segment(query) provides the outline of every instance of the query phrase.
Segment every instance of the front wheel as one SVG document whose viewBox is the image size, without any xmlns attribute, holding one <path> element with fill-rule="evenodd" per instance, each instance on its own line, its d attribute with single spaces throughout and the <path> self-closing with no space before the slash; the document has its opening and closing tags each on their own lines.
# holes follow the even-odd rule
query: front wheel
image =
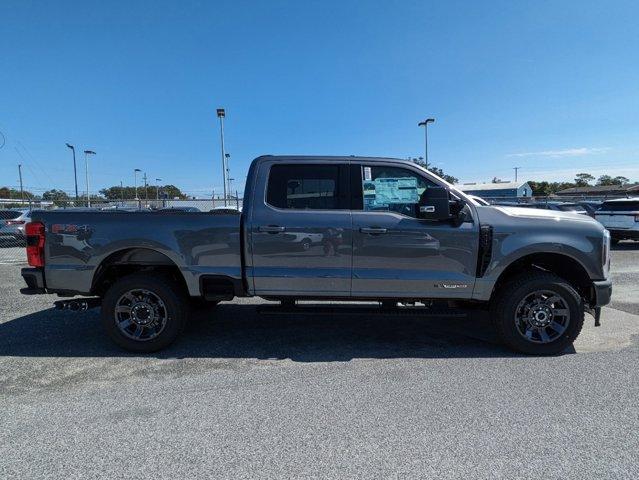
<svg viewBox="0 0 639 480">
<path fill-rule="evenodd" d="M 581 297 L 569 283 L 554 274 L 543 272 L 528 272 L 517 277 L 508 283 L 496 296 L 491 307 L 491 317 L 498 335 L 507 346 L 519 352 L 536 355 L 554 355 L 562 352 L 573 343 L 581 331 L 584 320 L 584 310 Z"/>
<path fill-rule="evenodd" d="M 129 351 L 145 353 L 153 352 L 169 346 L 182 331 L 186 322 L 188 305 L 180 289 L 168 279 L 140 274 L 135 274 L 120 278 L 107 292 L 102 301 L 102 324 L 113 341 L 121 347 Z"/>
</svg>

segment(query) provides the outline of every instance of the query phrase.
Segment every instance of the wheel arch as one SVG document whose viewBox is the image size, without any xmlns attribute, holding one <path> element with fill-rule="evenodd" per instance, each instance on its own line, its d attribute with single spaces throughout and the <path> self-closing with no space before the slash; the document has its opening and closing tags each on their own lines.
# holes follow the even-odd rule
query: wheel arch
<svg viewBox="0 0 639 480">
<path fill-rule="evenodd" d="M 165 254 L 157 250 L 146 247 L 131 247 L 118 250 L 110 254 L 100 262 L 94 273 L 91 288 L 91 294 L 102 296 L 116 280 L 130 274 L 146 272 L 163 275 L 172 279 L 183 291 L 188 293 L 188 286 L 185 278 L 177 264 Z"/>
<path fill-rule="evenodd" d="M 528 270 L 537 270 L 551 272 L 571 284 L 575 289 L 587 303 L 591 303 L 595 301 L 595 293 L 592 285 L 592 281 L 586 269 L 579 261 L 572 257 L 563 253 L 549 252 L 537 252 L 524 255 L 511 262 L 501 273 L 498 278 L 493 287 L 490 298 L 492 302 L 495 295 L 509 280 L 522 273 Z"/>
</svg>

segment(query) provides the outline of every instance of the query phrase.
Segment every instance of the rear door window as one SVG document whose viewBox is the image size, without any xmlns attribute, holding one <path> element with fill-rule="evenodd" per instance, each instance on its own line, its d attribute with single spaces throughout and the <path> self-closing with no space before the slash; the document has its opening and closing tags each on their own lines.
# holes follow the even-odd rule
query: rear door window
<svg viewBox="0 0 639 480">
<path fill-rule="evenodd" d="M 333 164 L 311 164 L 307 165 L 299 164 L 292 165 L 285 164 L 271 166 L 267 189 L 267 203 L 275 208 L 289 209 L 337 210 L 349 208 L 348 196 L 348 174 L 347 165 Z"/>
</svg>

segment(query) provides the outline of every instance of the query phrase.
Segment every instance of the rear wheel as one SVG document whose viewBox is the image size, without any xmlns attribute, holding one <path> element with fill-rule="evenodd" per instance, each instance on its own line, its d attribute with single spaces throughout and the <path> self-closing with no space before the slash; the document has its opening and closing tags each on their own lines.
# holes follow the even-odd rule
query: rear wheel
<svg viewBox="0 0 639 480">
<path fill-rule="evenodd" d="M 580 296 L 570 284 L 554 274 L 543 272 L 529 272 L 512 279 L 496 296 L 491 307 L 491 317 L 500 338 L 510 348 L 524 353 L 538 355 L 554 355 L 562 352 L 574 342 L 582 329 L 584 318 L 584 309 Z"/>
<path fill-rule="evenodd" d="M 153 352 L 169 346 L 183 330 L 187 318 L 188 306 L 184 295 L 178 286 L 169 279 L 140 274 L 133 274 L 120 279 L 107 291 L 102 303 L 102 323 L 112 340 L 121 347 L 127 350 L 137 352 Z"/>
</svg>

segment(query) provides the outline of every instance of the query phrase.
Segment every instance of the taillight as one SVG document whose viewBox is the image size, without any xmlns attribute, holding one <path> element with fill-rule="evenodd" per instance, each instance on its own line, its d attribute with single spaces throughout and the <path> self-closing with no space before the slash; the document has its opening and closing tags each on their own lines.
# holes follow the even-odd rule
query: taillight
<svg viewBox="0 0 639 480">
<path fill-rule="evenodd" d="M 26 224 L 25 230 L 27 245 L 26 249 L 27 255 L 27 260 L 29 265 L 35 267 L 43 267 L 44 265 L 45 225 L 40 222 L 30 222 Z"/>
<path fill-rule="evenodd" d="M 8 220 L 4 222 L 7 224 L 5 225 L 21 225 L 26 223 L 25 221 L 21 220 Z"/>
</svg>

